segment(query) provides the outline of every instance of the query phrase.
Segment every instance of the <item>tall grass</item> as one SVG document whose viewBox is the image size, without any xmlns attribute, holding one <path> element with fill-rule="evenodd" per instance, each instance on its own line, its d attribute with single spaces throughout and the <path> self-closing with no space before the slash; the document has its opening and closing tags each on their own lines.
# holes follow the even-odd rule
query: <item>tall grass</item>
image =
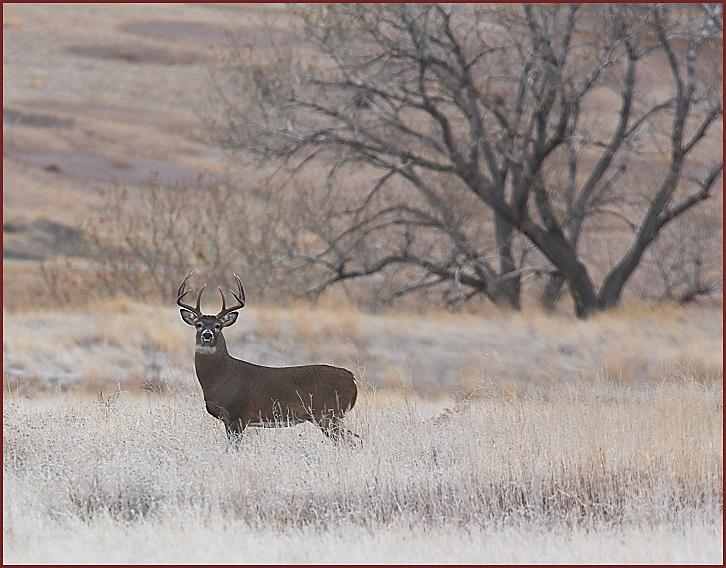
<svg viewBox="0 0 726 568">
<path fill-rule="evenodd" d="M 360 380 L 361 396 L 346 425 L 363 437 L 363 446 L 333 445 L 311 424 L 282 430 L 249 429 L 239 449 L 228 447 L 221 425 L 206 413 L 193 369 L 193 331 L 182 323 L 176 311 L 120 301 L 100 304 L 89 310 L 4 314 L 5 393 L 4 408 L 4 554 L 7 561 L 232 562 L 452 561 L 467 562 L 597 561 L 612 562 L 719 562 L 722 558 L 723 465 L 722 314 L 712 310 L 623 310 L 584 321 L 538 314 L 366 314 L 347 308 L 245 308 L 237 324 L 226 331 L 231 354 L 260 364 L 283 365 L 323 362 L 348 366 Z"/>
<path fill-rule="evenodd" d="M 350 416 L 348 425 L 364 437 L 363 446 L 333 445 L 311 425 L 279 430 L 249 430 L 238 450 L 229 447 L 219 424 L 205 413 L 198 395 L 85 397 L 72 395 L 6 400 L 4 441 L 6 558 L 41 559 L 33 552 L 61 547 L 70 555 L 62 559 L 95 558 L 101 553 L 93 541 L 103 531 L 160 531 L 160 545 L 172 550 L 185 534 L 201 535 L 217 526 L 223 535 L 233 525 L 244 535 L 299 535 L 301 550 L 320 555 L 308 543 L 328 539 L 335 559 L 345 555 L 343 526 L 368 536 L 397 532 L 404 542 L 455 532 L 462 545 L 478 535 L 534 531 L 554 534 L 601 532 L 605 541 L 616 533 L 634 531 L 685 535 L 703 530 L 713 538 L 722 533 L 723 483 L 722 386 L 683 380 L 634 390 L 612 383 L 564 388 L 548 395 L 510 396 L 489 388 L 476 400 L 465 400 L 445 408 L 410 397 L 393 403 L 368 394 Z M 229 561 L 266 561 L 264 549 L 243 538 L 250 556 L 241 557 L 240 543 L 215 551 L 213 558 Z M 120 540 L 115 549 L 127 560 L 144 561 Z M 711 547 L 709 561 L 719 548 Z M 561 558 L 572 558 L 563 548 Z"/>
</svg>

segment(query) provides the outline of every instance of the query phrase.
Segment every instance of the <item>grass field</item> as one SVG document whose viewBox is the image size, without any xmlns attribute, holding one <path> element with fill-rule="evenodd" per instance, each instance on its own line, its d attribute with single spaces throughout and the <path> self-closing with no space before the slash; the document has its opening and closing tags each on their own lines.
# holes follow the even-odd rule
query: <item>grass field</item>
<svg viewBox="0 0 726 568">
<path fill-rule="evenodd" d="M 5 313 L 6 370 L 4 417 L 5 560 L 9 562 L 155 562 L 342 562 L 346 561 L 455 562 L 720 562 L 722 558 L 723 458 L 722 322 L 718 310 L 626 310 L 584 322 L 532 313 L 472 315 L 437 314 L 372 316 L 342 309 L 248 310 L 229 331 L 231 353 L 265 364 L 336 362 L 355 369 L 363 392 L 346 425 L 363 437 L 363 444 L 334 446 L 311 424 L 280 430 L 249 429 L 239 449 L 229 449 L 221 425 L 206 413 L 191 367 L 193 335 L 174 311 L 118 302 L 90 311 Z M 73 362 L 85 362 L 84 375 L 61 378 L 58 369 L 73 370 Z M 468 363 L 450 370 L 451 359 Z"/>
<path fill-rule="evenodd" d="M 203 412 L 196 394 L 88 397 L 61 395 L 31 399 L 5 398 L 5 557 L 6 561 L 125 562 L 295 562 L 396 561 L 721 562 L 722 553 L 723 466 L 721 384 L 701 384 L 686 379 L 634 390 L 613 384 L 565 389 L 549 396 L 514 397 L 498 394 L 445 407 L 415 398 L 393 400 L 367 394 L 347 421 L 364 439 L 362 446 L 333 446 L 316 428 L 307 425 L 278 431 L 249 431 L 239 450 L 229 449 L 221 426 Z"/>
<path fill-rule="evenodd" d="M 480 313 L 460 314 L 432 311 L 425 314 L 395 312 L 373 315 L 345 306 L 311 308 L 303 305 L 284 307 L 257 306 L 244 309 L 237 323 L 225 332 L 231 354 L 261 364 L 278 366 L 324 362 L 351 368 L 365 387 L 435 398 L 478 393 L 483 383 L 492 382 L 501 390 L 524 394 L 548 392 L 557 387 L 601 377 L 632 386 L 685 375 L 710 382 L 723 374 L 723 326 L 721 309 L 625 308 L 583 322 L 564 315 L 548 315 L 532 310 L 519 314 L 493 310 Z M 19 392 L 83 390 L 94 394 L 101 390 L 165 389 L 170 386 L 198 389 L 193 366 L 193 331 L 180 320 L 178 310 L 121 299 L 101 302 L 86 308 L 5 312 L 4 318 L 5 388 Z"/>
</svg>

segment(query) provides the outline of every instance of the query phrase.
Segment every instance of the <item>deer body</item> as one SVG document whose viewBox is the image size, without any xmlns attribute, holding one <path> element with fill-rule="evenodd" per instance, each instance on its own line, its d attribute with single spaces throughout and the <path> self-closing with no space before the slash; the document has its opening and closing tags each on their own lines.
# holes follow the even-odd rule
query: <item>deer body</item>
<svg viewBox="0 0 726 568">
<path fill-rule="evenodd" d="M 234 311 L 244 306 L 244 294 L 238 278 L 238 293 L 232 292 L 238 302 L 238 306 L 227 309 L 223 301 L 222 311 L 216 316 L 202 315 L 199 305 L 203 288 L 199 292 L 196 309 L 181 303 L 188 276 L 180 287 L 177 302 L 182 308 L 182 317 L 185 322 L 196 327 L 195 370 L 203 392 L 207 411 L 224 423 L 228 436 L 232 438 L 242 433 L 247 426 L 277 427 L 294 425 L 307 421 L 317 424 L 327 436 L 337 439 L 343 435 L 355 435 L 341 427 L 340 420 L 354 405 L 357 397 L 357 387 L 353 374 L 346 369 L 325 365 L 313 365 L 290 367 L 266 367 L 234 358 L 228 352 L 222 329 L 236 321 L 238 314 Z"/>
</svg>

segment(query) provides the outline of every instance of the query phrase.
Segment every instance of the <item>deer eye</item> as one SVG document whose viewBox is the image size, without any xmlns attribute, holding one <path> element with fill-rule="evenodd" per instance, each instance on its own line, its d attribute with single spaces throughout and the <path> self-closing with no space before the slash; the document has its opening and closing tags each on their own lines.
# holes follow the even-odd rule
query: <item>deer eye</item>
<svg viewBox="0 0 726 568">
<path fill-rule="evenodd" d="M 196 326 L 197 328 L 201 329 L 202 325 L 201 323 L 197 323 Z"/>
<path fill-rule="evenodd" d="M 221 329 L 221 324 L 217 323 L 216 325 L 215 323 L 215 329 L 217 330 Z"/>
</svg>

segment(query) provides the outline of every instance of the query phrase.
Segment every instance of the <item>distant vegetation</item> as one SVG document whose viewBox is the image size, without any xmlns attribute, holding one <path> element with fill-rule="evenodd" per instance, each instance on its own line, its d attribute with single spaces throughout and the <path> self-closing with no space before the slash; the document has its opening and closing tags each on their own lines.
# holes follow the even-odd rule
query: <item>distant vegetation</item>
<svg viewBox="0 0 726 568">
<path fill-rule="evenodd" d="M 622 303 L 703 303 L 720 306 L 722 291 L 722 110 L 721 106 L 722 14 L 719 5 L 664 6 L 395 6 L 331 5 L 288 8 L 261 6 L 231 9 L 188 6 L 190 18 L 164 19 L 158 10 L 141 19 L 120 8 L 103 25 L 103 34 L 68 38 L 37 88 L 53 101 L 42 105 L 32 99 L 22 51 L 7 60 L 17 77 L 4 118 L 14 143 L 8 147 L 8 218 L 4 228 L 6 260 L 31 261 L 11 263 L 6 306 L 37 304 L 83 304 L 94 298 L 124 295 L 167 304 L 174 286 L 192 267 L 219 281 L 229 266 L 242 274 L 255 302 L 341 298 L 362 309 L 443 307 L 476 311 L 487 302 L 516 309 L 533 305 L 584 315 Z M 69 103 L 91 95 L 77 92 L 81 85 L 102 85 L 117 73 L 123 85 L 107 103 Z M 57 57 L 76 71 L 78 81 L 56 85 Z M 12 39 L 28 36 L 27 18 L 8 18 Z M 154 76 L 156 97 L 144 97 Z"/>
<path fill-rule="evenodd" d="M 227 146 L 281 165 L 294 180 L 317 178 L 311 187 L 290 185 L 283 199 L 288 217 L 274 230 L 282 261 L 290 272 L 309 271 L 308 290 L 315 295 L 331 285 L 355 279 L 378 278 L 388 298 L 437 289 L 440 299 L 465 301 L 481 295 L 498 304 L 520 308 L 524 285 L 531 280 L 545 307 L 552 308 L 566 289 L 580 318 L 617 305 L 636 271 L 652 253 L 661 272 L 669 266 L 665 294 L 685 302 L 717 290 L 717 223 L 708 238 L 683 221 L 718 190 L 723 158 L 707 149 L 720 147 L 722 11 L 715 5 L 680 7 L 659 5 L 523 6 L 329 5 L 304 9 L 300 18 L 311 53 L 282 50 L 264 60 L 240 48 L 217 75 L 223 112 L 216 135 Z M 662 257 L 669 249 L 652 250 L 662 233 L 691 243 L 684 262 L 669 265 Z"/>
</svg>

